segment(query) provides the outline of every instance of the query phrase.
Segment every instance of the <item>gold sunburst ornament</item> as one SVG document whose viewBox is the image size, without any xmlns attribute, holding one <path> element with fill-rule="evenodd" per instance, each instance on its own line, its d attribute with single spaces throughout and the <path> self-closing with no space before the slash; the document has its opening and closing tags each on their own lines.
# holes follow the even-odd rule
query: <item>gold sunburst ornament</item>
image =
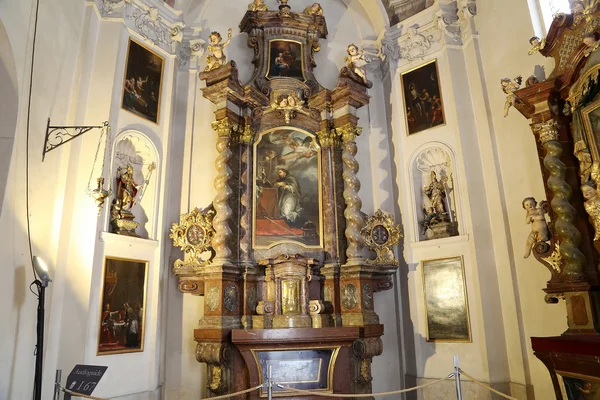
<svg viewBox="0 0 600 400">
<path fill-rule="evenodd" d="M 207 259 L 202 258 L 203 253 L 212 250 L 211 244 L 215 233 L 212 223 L 216 211 L 211 206 L 204 210 L 195 209 L 188 213 L 180 215 L 180 222 L 172 225 L 170 237 L 173 241 L 174 247 L 180 247 L 185 254 L 190 256 L 185 260 L 176 260 L 174 268 L 176 274 L 189 272 L 202 267 L 210 263 L 213 256 Z"/>
<path fill-rule="evenodd" d="M 374 260 L 367 260 L 368 264 L 386 266 L 397 266 L 398 262 L 391 247 L 396 245 L 403 236 L 399 225 L 396 225 L 392 215 L 385 213 L 379 209 L 374 215 L 367 218 L 365 222 L 365 226 L 361 229 L 361 234 L 364 239 L 366 245 L 372 250 L 376 252 L 377 256 Z"/>
</svg>

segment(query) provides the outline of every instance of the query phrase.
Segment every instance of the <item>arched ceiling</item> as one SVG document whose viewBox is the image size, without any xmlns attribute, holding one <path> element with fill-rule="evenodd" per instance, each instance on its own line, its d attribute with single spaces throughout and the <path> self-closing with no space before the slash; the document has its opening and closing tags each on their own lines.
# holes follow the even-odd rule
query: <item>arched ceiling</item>
<svg viewBox="0 0 600 400">
<path fill-rule="evenodd" d="M 363 39 L 371 40 L 376 39 L 379 34 L 389 25 L 389 16 L 381 0 L 320 0 L 325 9 L 327 2 L 336 1 L 340 2 L 345 5 L 356 21 Z M 202 21 L 203 10 L 205 10 L 211 2 L 217 2 L 223 0 L 175 0 L 175 8 L 183 11 L 186 23 L 198 22 Z M 303 9 L 307 0 L 288 0 L 293 10 Z M 228 0 L 230 1 L 239 2 L 241 6 L 246 7 L 252 0 Z M 273 10 L 276 0 L 267 0 L 266 2 Z M 426 0 L 402 0 L 412 2 Z M 388 3 L 395 0 L 382 0 Z M 294 6 L 295 2 L 299 6 Z"/>
</svg>

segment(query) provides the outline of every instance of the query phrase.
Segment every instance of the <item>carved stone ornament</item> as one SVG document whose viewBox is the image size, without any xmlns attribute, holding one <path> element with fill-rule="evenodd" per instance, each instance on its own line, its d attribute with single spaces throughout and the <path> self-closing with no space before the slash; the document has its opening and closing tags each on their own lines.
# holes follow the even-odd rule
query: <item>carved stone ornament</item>
<svg viewBox="0 0 600 400">
<path fill-rule="evenodd" d="M 376 265 L 397 266 L 398 262 L 395 257 L 392 247 L 396 245 L 403 236 L 399 225 L 395 225 L 393 218 L 390 214 L 385 213 L 379 209 L 374 216 L 368 217 L 365 222 L 365 226 L 361 229 L 361 234 L 364 239 L 366 245 L 372 250 L 376 252 L 377 256 L 374 260 L 367 260 L 368 263 Z"/>
<path fill-rule="evenodd" d="M 224 305 L 226 310 L 232 313 L 236 311 L 238 304 L 238 291 L 237 287 L 233 285 L 230 285 L 226 287 L 224 295 Z"/>
<path fill-rule="evenodd" d="M 276 111 L 278 116 L 284 119 L 286 124 L 290 124 L 292 119 L 296 118 L 297 113 L 300 113 L 310 117 L 310 112 L 304 108 L 305 102 L 299 98 L 295 93 L 291 93 L 287 95 L 283 95 L 273 99 L 273 101 L 264 113 L 265 114 Z"/>
<path fill-rule="evenodd" d="M 342 304 L 346 309 L 350 310 L 355 308 L 358 304 L 358 292 L 356 286 L 352 284 L 348 284 L 343 287 L 342 292 Z"/>
<path fill-rule="evenodd" d="M 173 247 L 180 247 L 183 252 L 190 257 L 186 260 L 176 260 L 175 265 L 175 274 L 179 271 L 200 268 L 210 263 L 212 258 L 203 259 L 201 255 L 211 249 L 211 243 L 215 233 L 212 225 L 215 214 L 214 210 L 211 206 L 202 211 L 196 208 L 189 213 L 180 215 L 180 222 L 172 225 L 171 232 L 169 236 L 173 241 Z"/>
<path fill-rule="evenodd" d="M 209 311 L 214 312 L 218 309 L 220 302 L 220 292 L 219 288 L 215 286 L 211 286 L 207 291 L 205 297 L 205 299 L 206 305 Z"/>
</svg>

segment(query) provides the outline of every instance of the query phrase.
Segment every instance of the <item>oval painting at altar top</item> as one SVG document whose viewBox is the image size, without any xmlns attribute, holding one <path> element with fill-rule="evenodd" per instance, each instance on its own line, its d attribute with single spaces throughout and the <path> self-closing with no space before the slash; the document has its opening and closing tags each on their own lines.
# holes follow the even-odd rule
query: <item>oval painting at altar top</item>
<svg viewBox="0 0 600 400">
<path fill-rule="evenodd" d="M 313 134 L 295 128 L 283 127 L 263 131 L 254 145 L 254 173 L 253 240 L 255 248 L 269 248 L 278 244 L 293 243 L 306 247 L 322 248 L 322 224 L 320 168 L 321 150 Z"/>
</svg>

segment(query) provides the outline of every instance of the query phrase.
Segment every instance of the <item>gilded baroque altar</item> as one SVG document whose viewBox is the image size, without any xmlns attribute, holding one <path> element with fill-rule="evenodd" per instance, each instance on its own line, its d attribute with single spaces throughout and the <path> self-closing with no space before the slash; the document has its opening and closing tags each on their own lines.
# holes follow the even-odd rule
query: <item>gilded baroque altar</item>
<svg viewBox="0 0 600 400">
<path fill-rule="evenodd" d="M 262 0 L 252 2 L 238 28 L 248 35 L 248 45 L 253 51 L 253 77 L 245 86 L 238 79 L 238 65 L 224 54 L 227 44 L 217 32 L 211 33 L 207 69 L 199 74 L 206 86 L 201 93 L 215 105 L 215 121 L 211 124 L 217 136 L 216 197 L 210 207 L 183 215 L 179 224 L 173 224 L 171 238 L 188 255 L 173 266 L 182 292 L 205 297 L 204 313 L 194 334 L 197 345 L 196 360 L 208 364 L 208 388 L 211 395 L 237 392 L 264 382 L 267 364 L 295 388 L 342 393 L 371 393 L 370 360 L 381 353 L 383 328 L 374 309 L 374 293 L 392 288 L 392 277 L 398 266 L 393 249 L 403 235 L 390 216 L 380 211 L 366 221 L 360 208 L 356 137 L 362 134 L 356 111 L 369 103 L 368 89 L 372 86 L 366 77 L 362 54 L 355 45 L 348 46 L 349 55 L 333 90 L 326 89 L 314 78 L 315 53 L 321 50 L 320 40 L 327 38 L 327 27 L 321 6 L 316 3 L 302 11 L 293 9 L 283 0 L 277 10 L 269 10 Z M 308 376 L 287 376 L 285 365 L 302 366 Z M 367 247 L 378 254 L 370 261 Z M 248 395 L 253 399 L 265 393 L 254 392 Z"/>
</svg>

